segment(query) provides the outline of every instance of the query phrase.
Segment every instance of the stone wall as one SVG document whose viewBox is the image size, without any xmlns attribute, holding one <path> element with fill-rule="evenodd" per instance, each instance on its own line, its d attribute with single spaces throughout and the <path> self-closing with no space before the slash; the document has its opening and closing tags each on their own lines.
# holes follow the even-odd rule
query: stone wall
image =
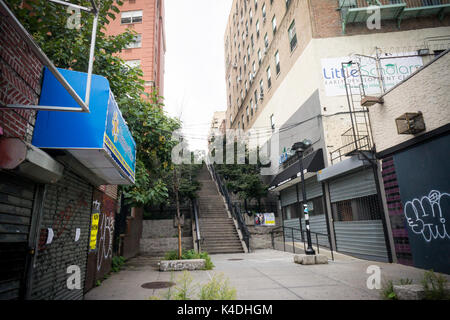
<svg viewBox="0 0 450 320">
<path fill-rule="evenodd" d="M 178 238 L 172 237 L 174 238 L 142 238 L 140 242 L 140 251 L 141 255 L 162 256 L 167 252 L 173 250 L 178 250 Z M 188 250 L 193 249 L 193 241 L 192 237 L 182 237 L 182 246 L 183 250 Z"/>
<path fill-rule="evenodd" d="M 166 219 L 162 220 L 143 220 L 143 227 L 142 238 L 140 242 L 140 253 L 144 255 L 163 256 L 167 251 L 176 250 L 178 249 L 178 232 L 174 225 L 173 219 Z M 190 219 L 185 219 L 184 227 L 182 229 L 182 246 L 183 250 L 189 250 L 193 248 L 192 230 L 191 221 Z"/>
<path fill-rule="evenodd" d="M 143 231 L 142 238 L 166 238 L 177 237 L 178 233 L 177 228 L 174 227 L 173 219 L 166 219 L 162 220 L 143 220 Z M 187 237 L 192 236 L 192 232 L 191 221 L 190 219 L 185 219 L 184 227 L 182 229 L 182 235 Z"/>
<path fill-rule="evenodd" d="M 274 229 L 282 225 L 281 217 L 275 217 L 276 225 L 273 227 L 266 227 L 254 226 L 254 222 L 253 217 L 249 217 L 245 215 L 246 224 L 251 236 L 250 237 L 250 250 L 265 249 L 273 248 L 272 245 L 272 241 L 270 232 Z"/>
</svg>

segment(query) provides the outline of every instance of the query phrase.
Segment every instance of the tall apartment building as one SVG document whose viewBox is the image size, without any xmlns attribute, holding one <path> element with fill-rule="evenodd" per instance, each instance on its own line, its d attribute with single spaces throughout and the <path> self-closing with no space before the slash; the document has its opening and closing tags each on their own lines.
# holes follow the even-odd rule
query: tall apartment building
<svg viewBox="0 0 450 320">
<path fill-rule="evenodd" d="M 208 135 L 208 145 L 209 147 L 211 143 L 211 139 L 215 136 L 214 135 L 219 133 L 223 135 L 225 134 L 226 129 L 225 124 L 226 126 L 225 120 L 226 112 L 224 111 L 215 111 L 213 115 L 211 122 L 211 124 Z"/>
<path fill-rule="evenodd" d="M 274 136 L 279 141 L 277 150 L 270 150 L 272 162 L 278 164 L 278 173 L 270 177 L 270 189 L 279 194 L 285 225 L 303 229 L 302 219 L 303 203 L 309 208 L 312 231 L 329 235 L 334 249 L 363 258 L 412 264 L 412 257 L 404 231 L 391 230 L 387 203 L 381 196 L 380 172 L 371 132 L 369 115 L 366 107 L 361 104 L 362 98 L 380 95 L 404 80 L 450 46 L 450 0 L 444 0 L 242 0 L 234 0 L 224 37 L 226 68 L 227 106 L 226 127 L 251 131 L 250 143 L 260 147 L 269 144 Z M 292 144 L 308 138 L 312 143 L 312 152 L 304 157 L 307 198 L 303 200 L 299 175 L 299 159 L 291 149 Z M 328 238 L 319 236 L 321 243 L 328 244 Z M 378 4 L 377 10 L 370 9 L 371 4 Z M 379 16 L 381 22 L 379 26 L 374 23 Z"/>
<path fill-rule="evenodd" d="M 136 41 L 121 53 L 121 57 L 131 66 L 141 66 L 144 76 L 146 92 L 151 92 L 155 86 L 158 90 L 159 94 L 163 96 L 164 92 L 164 69 L 166 45 L 165 40 L 165 13 L 164 0 L 124 0 L 123 4 L 120 8 L 120 13 L 116 15 L 116 19 L 110 22 L 107 30 L 107 34 L 112 35 L 123 33 L 128 28 L 137 31 Z"/>
</svg>

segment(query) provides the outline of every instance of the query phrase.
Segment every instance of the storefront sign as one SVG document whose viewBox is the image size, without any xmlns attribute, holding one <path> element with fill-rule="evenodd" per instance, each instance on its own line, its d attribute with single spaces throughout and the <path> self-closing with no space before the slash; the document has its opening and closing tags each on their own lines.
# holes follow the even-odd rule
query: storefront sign
<svg viewBox="0 0 450 320">
<path fill-rule="evenodd" d="M 350 61 L 355 58 L 347 57 L 340 57 L 336 58 L 331 58 L 321 59 L 322 71 L 322 77 L 325 88 L 326 96 L 341 96 L 346 95 L 344 76 L 345 73 L 348 84 L 355 88 L 355 93 L 359 93 L 358 87 L 361 83 L 361 78 L 358 69 L 355 64 L 343 67 L 342 64 Z M 388 90 L 409 76 L 418 69 L 423 66 L 422 58 L 417 56 L 402 58 L 389 58 L 385 55 L 381 60 L 382 72 L 384 80 L 385 89 Z M 363 78 L 365 94 L 370 95 L 380 94 L 380 84 L 379 80 L 372 77 L 378 77 L 378 74 L 375 59 L 365 58 L 361 58 L 361 74 Z M 403 53 L 396 56 L 405 56 L 414 55 L 414 53 Z"/>
<path fill-rule="evenodd" d="M 136 148 L 135 143 L 111 91 L 108 80 L 101 76 L 93 75 L 91 92 L 90 113 L 47 111 L 39 111 L 35 126 L 32 144 L 39 148 L 66 150 L 106 184 L 133 184 L 135 179 L 135 170 Z M 77 104 L 64 88 L 48 69 L 45 69 L 40 101 L 40 105 L 73 107 Z M 59 69 L 60 72 L 80 96 L 84 94 L 87 78 L 87 74 L 68 70 Z"/>
<path fill-rule="evenodd" d="M 255 226 L 275 226 L 275 217 L 274 213 L 259 213 L 255 214 Z"/>
<path fill-rule="evenodd" d="M 90 250 L 94 250 L 96 249 L 97 235 L 98 231 L 99 219 L 100 214 L 99 213 L 96 213 L 92 214 L 91 226 L 90 243 Z"/>
</svg>

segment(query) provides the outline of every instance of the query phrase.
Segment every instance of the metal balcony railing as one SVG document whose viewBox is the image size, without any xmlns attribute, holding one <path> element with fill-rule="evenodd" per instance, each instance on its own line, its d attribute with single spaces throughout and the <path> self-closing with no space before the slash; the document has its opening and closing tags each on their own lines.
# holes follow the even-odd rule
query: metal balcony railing
<svg viewBox="0 0 450 320">
<path fill-rule="evenodd" d="M 379 6 L 380 12 L 381 20 L 397 20 L 398 25 L 400 28 L 400 24 L 403 19 L 430 16 L 437 16 L 441 21 L 446 14 L 450 13 L 450 0 L 338 0 L 338 9 L 341 13 L 343 31 L 345 34 L 346 25 L 350 23 L 361 23 L 366 22 L 373 12 L 367 9 L 371 6 Z"/>
</svg>

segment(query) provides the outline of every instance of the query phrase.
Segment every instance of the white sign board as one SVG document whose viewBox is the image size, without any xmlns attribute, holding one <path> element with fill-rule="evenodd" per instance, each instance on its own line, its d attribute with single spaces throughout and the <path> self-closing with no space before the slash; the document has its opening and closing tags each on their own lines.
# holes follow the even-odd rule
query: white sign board
<svg viewBox="0 0 450 320">
<path fill-rule="evenodd" d="M 360 76 L 357 66 L 353 64 L 349 66 L 342 67 L 342 63 L 347 63 L 352 60 L 355 62 L 355 57 L 340 57 L 336 58 L 331 58 L 321 59 L 322 73 L 322 78 L 324 83 L 326 96 L 339 96 L 346 95 L 344 80 L 344 72 L 345 72 L 348 84 L 355 88 L 354 93 L 359 93 L 358 87 L 361 83 L 361 77 L 363 79 L 365 94 L 370 95 L 380 94 L 380 83 L 378 79 L 369 77 L 378 77 L 375 59 L 363 58 L 360 61 L 361 65 L 361 76 Z M 421 57 L 417 56 L 401 58 L 390 58 L 387 56 L 382 56 L 381 63 L 385 89 L 388 90 L 406 78 L 424 65 Z M 412 55 L 415 53 L 403 53 L 396 56 L 405 56 Z"/>
</svg>

